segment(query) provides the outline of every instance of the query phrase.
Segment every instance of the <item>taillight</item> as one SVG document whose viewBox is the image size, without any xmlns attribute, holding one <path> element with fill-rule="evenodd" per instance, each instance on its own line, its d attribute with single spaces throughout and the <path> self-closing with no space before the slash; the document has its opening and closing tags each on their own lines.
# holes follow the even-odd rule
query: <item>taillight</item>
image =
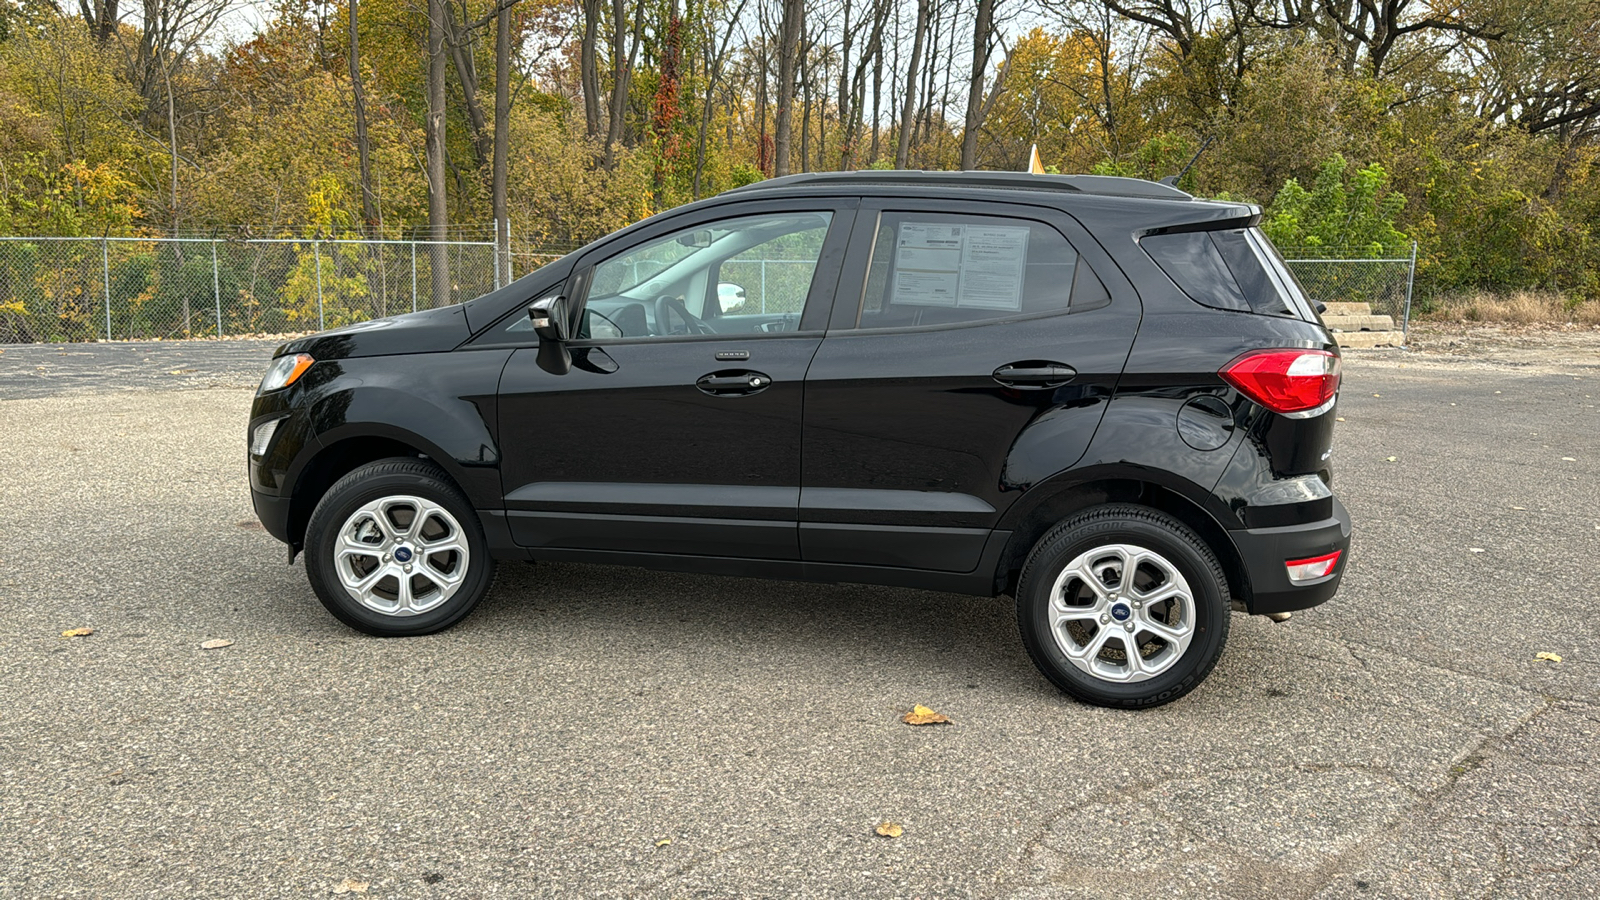
<svg viewBox="0 0 1600 900">
<path fill-rule="evenodd" d="M 1285 561 L 1287 573 L 1291 583 L 1301 583 L 1325 577 L 1333 572 L 1343 551 L 1335 551 L 1329 554 L 1311 558 Z"/>
<path fill-rule="evenodd" d="M 1250 398 L 1273 412 L 1299 418 L 1316 416 L 1331 408 L 1340 383 L 1340 358 L 1332 352 L 1320 350 L 1273 349 L 1248 352 L 1222 368 L 1219 373 L 1224 380 Z"/>
</svg>

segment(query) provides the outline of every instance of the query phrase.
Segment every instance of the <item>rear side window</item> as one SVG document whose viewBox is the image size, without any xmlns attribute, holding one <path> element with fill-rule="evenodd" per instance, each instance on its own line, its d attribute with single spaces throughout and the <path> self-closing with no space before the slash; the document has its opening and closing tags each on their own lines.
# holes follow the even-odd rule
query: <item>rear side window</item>
<svg viewBox="0 0 1600 900">
<path fill-rule="evenodd" d="M 1139 243 L 1183 292 L 1196 302 L 1214 308 L 1283 316 L 1295 314 L 1288 292 L 1248 228 L 1146 236 Z"/>
<path fill-rule="evenodd" d="M 1042 223 L 1003 217 L 884 212 L 879 219 L 858 324 L 860 328 L 889 328 L 968 323 L 1068 310 L 1076 292 L 1100 306 L 1109 299 L 1096 278 L 1082 265 L 1075 250 L 1057 230 Z"/>
</svg>

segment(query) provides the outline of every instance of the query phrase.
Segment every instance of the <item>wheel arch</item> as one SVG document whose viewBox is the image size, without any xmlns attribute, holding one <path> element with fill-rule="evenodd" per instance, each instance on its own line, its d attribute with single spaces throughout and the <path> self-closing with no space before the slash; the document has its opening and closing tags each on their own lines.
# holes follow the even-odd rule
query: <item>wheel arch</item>
<svg viewBox="0 0 1600 900">
<path fill-rule="evenodd" d="M 1227 586 L 1232 597 L 1247 602 L 1251 592 L 1250 582 L 1240 554 L 1228 532 L 1200 503 L 1174 488 L 1130 473 L 1108 472 L 1083 480 L 1035 487 L 1026 501 L 1020 502 L 1009 511 L 1001 528 L 1009 528 L 1011 535 L 997 565 L 995 576 L 996 593 L 1014 596 L 1021 570 L 1030 551 L 1052 527 L 1082 510 L 1109 503 L 1132 503 L 1165 512 L 1194 530 L 1215 553 L 1227 579 Z"/>
<path fill-rule="evenodd" d="M 330 441 L 323 437 L 323 446 L 307 459 L 293 479 L 287 528 L 290 545 L 298 549 L 303 545 L 307 526 L 314 510 L 321 499 L 338 480 L 361 466 L 383 459 L 402 457 L 427 459 L 440 466 L 445 478 L 461 490 L 461 481 L 448 462 L 437 455 L 437 450 L 414 435 L 398 433 L 359 432 L 337 436 Z"/>
</svg>

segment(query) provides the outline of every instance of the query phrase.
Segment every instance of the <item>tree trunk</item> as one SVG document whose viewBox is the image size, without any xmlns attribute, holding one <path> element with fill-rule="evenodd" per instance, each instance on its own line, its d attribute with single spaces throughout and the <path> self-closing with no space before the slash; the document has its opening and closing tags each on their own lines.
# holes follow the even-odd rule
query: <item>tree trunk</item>
<svg viewBox="0 0 1600 900">
<path fill-rule="evenodd" d="M 448 216 L 446 189 L 445 105 L 446 101 L 445 52 L 446 17 L 452 15 L 445 7 L 446 0 L 428 0 L 426 158 L 428 190 L 429 248 L 431 284 L 431 309 L 449 305 L 451 293 L 447 249 L 443 243 L 447 238 Z"/>
<path fill-rule="evenodd" d="M 590 139 L 599 139 L 601 126 L 600 87 L 596 44 L 601 13 L 601 0 L 583 0 L 584 29 L 580 53 L 580 73 L 581 87 L 584 98 L 586 133 Z"/>
<path fill-rule="evenodd" d="M 465 22 L 458 24 L 455 19 L 454 8 L 447 0 L 441 0 L 445 18 L 445 38 L 461 86 L 477 169 L 481 173 L 490 166 L 493 150 L 493 139 L 489 130 L 489 123 L 478 97 L 479 79 L 472 50 L 473 26 Z"/>
<path fill-rule="evenodd" d="M 796 74 L 804 12 L 804 0 L 783 0 L 783 12 L 779 27 L 779 62 L 777 108 L 775 125 L 773 173 L 776 178 L 790 174 L 790 161 Z"/>
<path fill-rule="evenodd" d="M 358 32 L 359 0 L 349 0 L 349 68 L 352 87 L 356 140 L 359 162 L 360 189 L 362 206 L 363 235 L 371 237 L 377 224 L 376 198 L 373 189 L 365 93 L 360 64 L 359 36 Z"/>
<path fill-rule="evenodd" d="M 494 136 L 493 141 L 492 212 L 495 219 L 498 273 L 497 284 L 507 284 L 512 278 L 507 193 L 507 170 L 509 150 L 510 78 L 511 54 L 511 7 L 507 5 L 499 8 L 496 17 Z"/>
<path fill-rule="evenodd" d="M 984 113 L 985 86 L 993 27 L 994 0 L 978 0 L 977 14 L 974 29 L 972 64 L 961 152 L 960 169 L 971 170 L 976 168 L 977 140 Z"/>
<path fill-rule="evenodd" d="M 923 46 L 930 10 L 930 0 L 919 0 L 911 54 L 905 80 L 905 93 L 900 120 L 895 165 L 896 169 L 906 169 L 909 161 L 910 145 L 915 114 L 917 110 L 918 76 Z"/>
<path fill-rule="evenodd" d="M 607 169 L 614 165 L 616 146 L 623 139 L 632 70 L 639 46 L 644 17 L 636 10 L 635 29 L 631 46 L 628 46 L 626 8 L 625 0 L 613 0 L 612 63 L 613 84 L 610 106 L 610 118 L 605 146 L 604 161 Z"/>
</svg>

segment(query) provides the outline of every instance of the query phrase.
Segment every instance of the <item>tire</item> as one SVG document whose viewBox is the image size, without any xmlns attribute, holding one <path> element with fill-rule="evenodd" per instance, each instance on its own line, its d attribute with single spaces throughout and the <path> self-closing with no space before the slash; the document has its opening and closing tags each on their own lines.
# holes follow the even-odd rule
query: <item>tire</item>
<svg viewBox="0 0 1600 900">
<path fill-rule="evenodd" d="M 308 579 L 319 600 L 338 619 L 356 630 L 382 637 L 426 635 L 447 629 L 469 614 L 488 591 L 495 570 L 480 523 L 470 502 L 436 464 L 416 458 L 394 458 L 363 465 L 337 481 L 319 501 L 306 528 L 305 557 Z"/>
<path fill-rule="evenodd" d="M 1017 593 L 1019 630 L 1027 650 L 1040 671 L 1061 690 L 1086 703 L 1115 708 L 1147 708 L 1171 702 L 1193 690 L 1206 678 L 1221 655 L 1231 621 L 1226 578 L 1212 549 L 1187 526 L 1167 514 L 1146 507 L 1119 504 L 1102 506 L 1080 512 L 1048 532 L 1032 549 L 1022 572 Z M 1134 658 L 1123 640 L 1130 635 L 1139 652 Z M 1128 591 L 1123 585 L 1131 560 L 1134 575 Z"/>
</svg>

